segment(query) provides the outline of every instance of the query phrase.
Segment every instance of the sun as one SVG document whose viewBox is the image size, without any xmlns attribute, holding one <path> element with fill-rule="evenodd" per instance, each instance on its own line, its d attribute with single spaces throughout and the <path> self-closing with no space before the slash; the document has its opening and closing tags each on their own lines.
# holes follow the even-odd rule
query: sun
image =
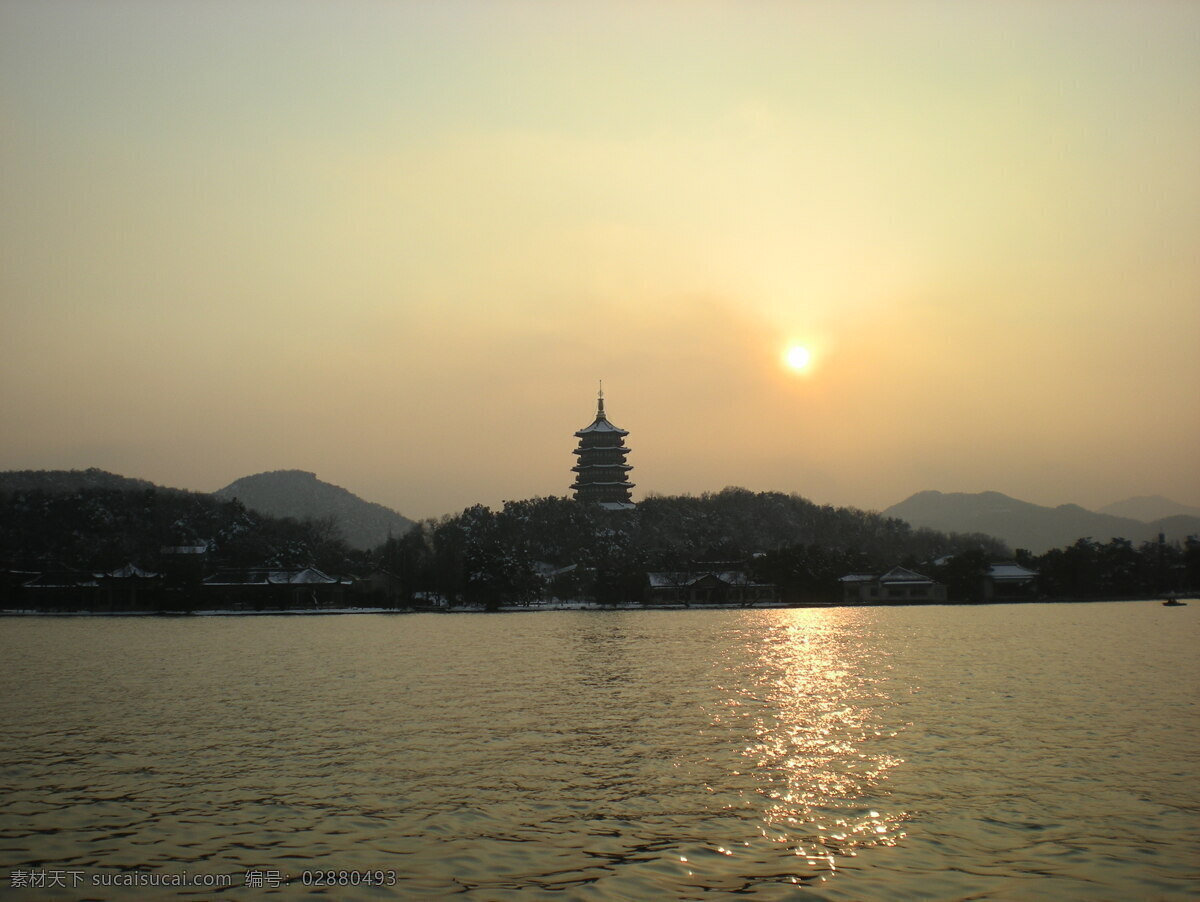
<svg viewBox="0 0 1200 902">
<path fill-rule="evenodd" d="M 811 361 L 811 354 L 808 349 L 800 345 L 791 345 L 787 349 L 784 355 L 784 360 L 787 366 L 793 371 L 800 372 L 806 369 L 809 365 Z"/>
</svg>

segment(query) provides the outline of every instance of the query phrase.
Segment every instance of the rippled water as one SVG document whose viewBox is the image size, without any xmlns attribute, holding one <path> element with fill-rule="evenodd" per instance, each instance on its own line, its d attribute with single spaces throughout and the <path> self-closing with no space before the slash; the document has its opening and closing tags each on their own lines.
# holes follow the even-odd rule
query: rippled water
<svg viewBox="0 0 1200 902">
<path fill-rule="evenodd" d="M 385 886 L 328 888 L 329 898 L 711 899 L 734 894 L 766 899 L 1191 898 L 1200 880 L 1200 762 L 1198 720 L 1200 604 L 1169 611 L 1154 603 L 729 611 L 542 612 L 529 614 L 194 618 L 11 618 L 0 621 L 0 785 L 0 886 L 14 898 L 251 898 L 306 895 L 305 870 L 384 871 Z M 98 887 L 95 881 L 131 873 L 230 877 L 228 890 Z M 12 889 L 12 873 L 52 873 L 84 884 L 74 889 Z M 265 889 L 245 885 L 265 873 Z"/>
</svg>

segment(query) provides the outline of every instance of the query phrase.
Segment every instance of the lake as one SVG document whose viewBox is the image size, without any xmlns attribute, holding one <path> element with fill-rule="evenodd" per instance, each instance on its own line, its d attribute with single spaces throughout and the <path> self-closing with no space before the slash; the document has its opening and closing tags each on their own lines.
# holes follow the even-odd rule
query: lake
<svg viewBox="0 0 1200 902">
<path fill-rule="evenodd" d="M 1200 878 L 1200 603 L 1177 609 L 1141 602 L 937 607 L 232 617 L 11 617 L 0 620 L 0 784 L 0 886 L 14 899 L 290 898 L 315 894 L 337 899 L 847 899 L 1194 899 Z"/>
</svg>

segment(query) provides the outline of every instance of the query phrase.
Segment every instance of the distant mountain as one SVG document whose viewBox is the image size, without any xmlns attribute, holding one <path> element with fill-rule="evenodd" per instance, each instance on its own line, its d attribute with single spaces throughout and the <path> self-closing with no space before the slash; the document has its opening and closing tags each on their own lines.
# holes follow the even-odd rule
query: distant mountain
<svg viewBox="0 0 1200 902">
<path fill-rule="evenodd" d="M 248 508 L 273 516 L 306 519 L 333 518 L 344 541 L 352 547 L 365 550 L 374 548 L 384 543 L 390 534 L 398 537 L 414 526 L 413 522 L 391 509 L 375 503 L 367 502 L 345 489 L 319 480 L 314 473 L 296 470 L 280 470 L 244 477 L 212 494 L 226 500 L 236 498 Z"/>
<path fill-rule="evenodd" d="M 1071 545 L 1080 538 L 1091 537 L 1102 542 L 1118 537 L 1140 542 L 1155 539 L 1161 531 L 1171 540 L 1182 540 L 1189 535 L 1200 534 L 1200 517 L 1174 516 L 1149 522 L 1086 510 L 1078 505 L 1068 504 L 1052 508 L 1021 501 L 997 492 L 985 492 L 976 494 L 923 491 L 882 512 L 887 516 L 896 517 L 916 526 L 951 532 L 979 532 L 1002 539 L 1013 548 L 1024 548 L 1038 554 L 1053 548 Z"/>
<path fill-rule="evenodd" d="M 1158 495 L 1134 497 L 1099 508 L 1097 512 L 1147 522 L 1178 516 L 1200 517 L 1200 507 L 1185 505 Z"/>
</svg>

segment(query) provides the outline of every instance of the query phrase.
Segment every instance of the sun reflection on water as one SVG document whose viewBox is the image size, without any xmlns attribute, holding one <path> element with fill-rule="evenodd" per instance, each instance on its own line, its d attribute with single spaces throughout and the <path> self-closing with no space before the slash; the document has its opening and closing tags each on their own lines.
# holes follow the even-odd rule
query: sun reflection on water
<svg viewBox="0 0 1200 902">
<path fill-rule="evenodd" d="M 887 660 L 863 643 L 854 624 L 863 612 L 841 609 L 780 611 L 780 619 L 764 641 L 758 629 L 753 653 L 730 665 L 738 670 L 723 711 L 713 713 L 714 723 L 743 730 L 743 772 L 753 780 L 753 799 L 747 800 L 760 814 L 759 832 L 765 840 L 791 852 L 811 869 L 833 873 L 865 846 L 896 846 L 904 837 L 905 812 L 888 808 L 888 773 L 904 762 L 886 749 L 899 730 L 884 715 L 892 706 L 885 687 Z"/>
</svg>

